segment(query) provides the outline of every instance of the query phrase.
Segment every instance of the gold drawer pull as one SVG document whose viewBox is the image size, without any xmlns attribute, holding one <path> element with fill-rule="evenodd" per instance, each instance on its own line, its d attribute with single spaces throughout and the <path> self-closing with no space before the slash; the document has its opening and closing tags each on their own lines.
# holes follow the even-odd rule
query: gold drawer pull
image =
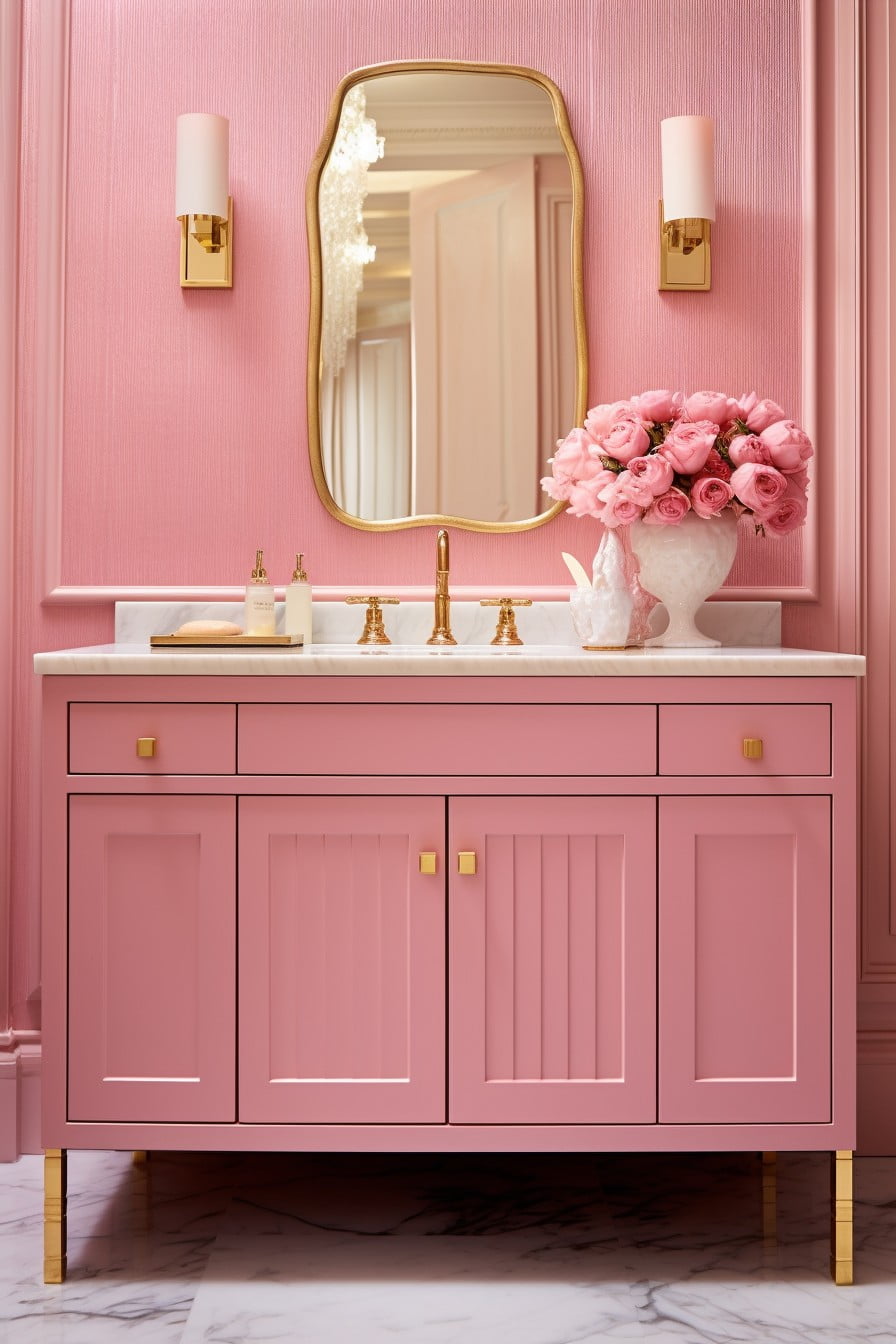
<svg viewBox="0 0 896 1344">
<path fill-rule="evenodd" d="M 458 853 L 458 873 L 461 875 L 475 875 L 477 871 L 477 856 L 475 852 L 470 851 L 468 852 L 462 851 Z"/>
<path fill-rule="evenodd" d="M 136 756 L 142 758 L 150 758 L 155 755 L 156 741 L 156 737 L 139 737 L 136 741 Z"/>
<path fill-rule="evenodd" d="M 437 854 L 434 852 L 420 852 L 419 857 L 419 872 L 424 875 L 435 875 L 437 871 Z"/>
<path fill-rule="evenodd" d="M 742 752 L 745 759 L 752 760 L 760 760 L 763 756 L 763 740 L 760 738 L 743 738 Z"/>
</svg>

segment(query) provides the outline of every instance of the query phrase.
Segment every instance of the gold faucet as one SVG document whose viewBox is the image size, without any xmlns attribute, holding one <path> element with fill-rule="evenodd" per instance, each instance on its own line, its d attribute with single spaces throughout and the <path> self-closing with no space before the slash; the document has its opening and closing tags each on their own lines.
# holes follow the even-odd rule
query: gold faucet
<svg viewBox="0 0 896 1344">
<path fill-rule="evenodd" d="M 455 645 L 457 642 L 451 631 L 450 624 L 449 566 L 449 540 L 447 531 L 442 529 L 438 532 L 435 601 L 435 622 L 432 634 L 426 644 L 431 645 Z"/>
</svg>

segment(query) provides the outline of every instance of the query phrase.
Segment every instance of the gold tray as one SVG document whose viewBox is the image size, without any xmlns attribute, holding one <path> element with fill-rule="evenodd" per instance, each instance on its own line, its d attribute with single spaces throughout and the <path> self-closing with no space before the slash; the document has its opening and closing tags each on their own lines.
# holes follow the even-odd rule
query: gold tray
<svg viewBox="0 0 896 1344">
<path fill-rule="evenodd" d="M 154 635 L 150 637 L 150 646 L 166 648 L 199 648 L 208 647 L 221 648 L 232 647 L 241 648 L 262 647 L 267 648 L 278 647 L 301 648 L 304 641 L 303 636 L 277 635 L 172 635 Z"/>
</svg>

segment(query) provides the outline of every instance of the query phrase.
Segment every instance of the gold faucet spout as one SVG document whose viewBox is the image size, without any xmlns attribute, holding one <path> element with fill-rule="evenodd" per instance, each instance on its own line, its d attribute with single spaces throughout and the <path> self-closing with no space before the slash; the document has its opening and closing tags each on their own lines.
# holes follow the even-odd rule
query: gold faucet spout
<svg viewBox="0 0 896 1344">
<path fill-rule="evenodd" d="M 448 532 L 441 528 L 437 537 L 437 550 L 435 604 L 435 621 L 432 634 L 426 644 L 431 645 L 455 645 L 457 641 L 452 634 L 450 626 L 450 606 L 449 579 L 450 569 Z"/>
</svg>

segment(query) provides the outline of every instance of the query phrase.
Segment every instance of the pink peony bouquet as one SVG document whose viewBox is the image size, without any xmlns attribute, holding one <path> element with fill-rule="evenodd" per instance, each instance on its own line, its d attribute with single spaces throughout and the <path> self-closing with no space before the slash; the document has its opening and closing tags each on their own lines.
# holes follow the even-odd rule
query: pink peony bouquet
<svg viewBox="0 0 896 1344">
<path fill-rule="evenodd" d="M 689 511 L 710 519 L 726 510 L 752 514 L 758 534 L 786 535 L 804 523 L 806 515 L 807 463 L 814 453 L 810 439 L 774 402 L 751 393 L 735 400 L 716 392 L 698 392 L 686 397 L 682 392 L 656 390 L 589 410 L 584 427 L 571 430 L 549 461 L 553 474 L 541 480 L 542 487 L 554 500 L 567 501 L 574 517 L 593 516 L 610 529 L 639 520 L 647 524 L 678 524 Z"/>
</svg>

